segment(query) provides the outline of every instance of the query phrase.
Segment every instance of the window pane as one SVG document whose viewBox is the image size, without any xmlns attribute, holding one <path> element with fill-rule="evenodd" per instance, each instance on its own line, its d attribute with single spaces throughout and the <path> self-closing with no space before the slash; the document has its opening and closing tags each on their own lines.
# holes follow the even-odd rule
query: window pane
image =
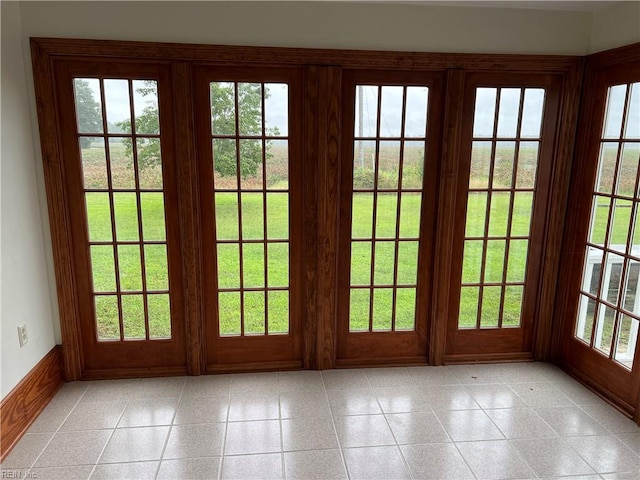
<svg viewBox="0 0 640 480">
<path fill-rule="evenodd" d="M 398 195 L 394 193 L 379 193 L 377 197 L 377 208 L 376 217 L 375 238 L 394 238 L 396 234 L 397 201 Z"/>
<path fill-rule="evenodd" d="M 598 316 L 594 342 L 594 348 L 595 348 L 608 355 L 611 350 L 612 341 L 615 318 L 615 310 L 611 308 L 601 305 L 598 312 Z"/>
<path fill-rule="evenodd" d="M 250 244 L 243 244 L 243 264 L 244 286 L 249 288 L 254 287 L 265 287 L 264 256 L 264 245 L 252 243 Z"/>
<path fill-rule="evenodd" d="M 285 287 L 289 286 L 289 247 L 288 243 L 269 243 L 267 247 L 268 257 L 268 283 L 270 287 Z"/>
<path fill-rule="evenodd" d="M 211 82 L 210 87 L 211 117 L 212 131 L 213 135 L 235 135 L 235 92 L 234 83 L 230 82 Z"/>
<path fill-rule="evenodd" d="M 120 340 L 120 332 L 117 296 L 113 295 L 101 295 L 95 297 L 97 335 L 99 340 Z"/>
<path fill-rule="evenodd" d="M 218 240 L 236 240 L 239 238 L 238 211 L 238 194 L 234 193 L 215 193 L 216 236 Z"/>
<path fill-rule="evenodd" d="M 253 140 L 239 139 L 240 155 L 240 171 L 241 189 L 263 189 L 263 161 L 262 140 Z"/>
<path fill-rule="evenodd" d="M 350 332 L 357 331 L 369 331 L 369 323 L 370 289 L 350 289 L 350 306 L 349 329 Z"/>
<path fill-rule="evenodd" d="M 374 299 L 373 297 L 373 331 L 391 331 L 393 304 L 392 306 L 393 298 L 393 289 L 389 288 L 377 288 L 373 290 Z"/>
<path fill-rule="evenodd" d="M 285 193 L 267 193 L 267 235 L 269 239 L 289 239 L 289 196 Z"/>
<path fill-rule="evenodd" d="M 468 240 L 464 242 L 463 270 L 462 275 L 462 283 L 480 283 L 480 275 L 482 262 L 483 246 L 484 242 L 481 240 Z"/>
<path fill-rule="evenodd" d="M 377 130 L 377 116 L 378 94 L 378 86 L 373 86 L 360 85 L 356 86 L 355 125 L 354 137 L 375 137 Z"/>
<path fill-rule="evenodd" d="M 259 83 L 238 83 L 238 122 L 240 135 L 262 135 L 262 85 Z"/>
<path fill-rule="evenodd" d="M 395 323 L 396 330 L 415 330 L 415 325 L 416 291 L 414 288 L 399 288 L 396 292 L 396 325 Z"/>
<path fill-rule="evenodd" d="M 138 168 L 140 188 L 147 189 L 161 190 L 163 187 L 162 168 L 161 155 L 160 140 L 156 138 L 138 138 L 136 144 L 137 152 Z"/>
<path fill-rule="evenodd" d="M 352 238 L 372 238 L 373 212 L 373 194 L 369 193 L 354 193 L 352 199 Z"/>
<path fill-rule="evenodd" d="M 132 80 L 134 103 L 135 125 L 136 134 L 140 135 L 147 134 L 156 135 L 160 133 L 158 103 L 157 80 Z"/>
<path fill-rule="evenodd" d="M 241 310 L 240 301 L 240 292 L 218 292 L 218 299 L 219 325 L 220 335 L 224 336 L 231 335 L 241 335 L 241 325 L 240 314 Z"/>
<path fill-rule="evenodd" d="M 521 322 L 521 315 L 523 295 L 523 286 L 505 286 L 505 294 L 503 316 L 503 327 L 519 327 Z"/>
<path fill-rule="evenodd" d="M 600 149 L 599 167 L 596 191 L 603 193 L 612 193 L 614 185 L 614 178 L 618 147 L 618 143 L 609 143 L 603 142 Z"/>
<path fill-rule="evenodd" d="M 603 136 L 603 138 L 620 138 L 623 112 L 627 87 L 626 85 L 618 85 L 610 88 L 609 90 L 606 109 Z"/>
<path fill-rule="evenodd" d="M 74 81 L 74 93 L 78 133 L 103 133 L 103 126 L 102 109 L 100 93 L 100 83 L 98 79 L 82 78 L 76 78 Z"/>
<path fill-rule="evenodd" d="M 503 240 L 487 240 L 487 247 L 484 283 L 485 282 L 490 283 L 500 283 L 502 282 L 505 257 L 505 246 L 506 242 Z"/>
<path fill-rule="evenodd" d="M 267 83 L 265 86 L 265 133 L 269 136 L 288 136 L 288 85 L 279 83 Z"/>
<path fill-rule="evenodd" d="M 500 304 L 502 292 L 502 287 L 494 286 L 489 287 L 484 287 L 483 294 L 481 320 L 481 328 L 494 328 L 498 326 L 500 309 Z"/>
<path fill-rule="evenodd" d="M 600 298 L 606 300 L 615 305 L 617 304 L 621 286 L 622 275 L 622 271 L 625 260 L 623 256 L 610 253 L 606 254 L 606 266 L 604 274 L 602 289 L 600 293 Z"/>
<path fill-rule="evenodd" d="M 638 166 L 640 159 L 640 144 L 627 142 L 622 144 L 621 160 L 618 174 L 617 191 L 618 195 L 630 196 L 634 196 L 636 189 L 635 185 L 638 172 Z"/>
<path fill-rule="evenodd" d="M 351 276 L 350 285 L 371 285 L 371 242 L 352 242 L 351 249 Z"/>
<path fill-rule="evenodd" d="M 401 134 L 402 112 L 403 96 L 403 87 L 397 86 L 383 86 L 381 89 L 382 100 L 381 98 L 381 108 L 380 137 L 399 137 Z"/>
<path fill-rule="evenodd" d="M 610 236 L 610 249 L 623 253 L 626 251 L 626 246 L 628 238 L 631 215 L 632 201 L 618 199 L 614 200 L 613 215 Z"/>
<path fill-rule="evenodd" d="M 133 161 L 131 138 L 124 138 L 116 137 L 114 138 L 109 138 L 109 146 L 112 187 L 115 189 L 135 189 L 135 171 Z"/>
<path fill-rule="evenodd" d="M 503 237 L 507 235 L 507 231 L 511 196 L 511 192 L 493 192 L 491 196 L 491 202 L 489 222 L 489 237 Z M 523 194 L 516 193 L 515 195 L 516 199 Z M 514 217 L 516 216 L 515 205 L 514 206 Z M 518 212 L 519 216 L 522 213 Z"/>
<path fill-rule="evenodd" d="M 527 88 L 525 92 L 521 130 L 520 136 L 524 138 L 539 138 L 541 127 L 545 92 L 543 89 Z"/>
<path fill-rule="evenodd" d="M 218 288 L 240 288 L 240 270 L 239 247 L 237 244 L 218 244 L 217 249 Z"/>
<path fill-rule="evenodd" d="M 288 291 L 268 291 L 268 308 L 269 330 L 269 334 L 279 333 L 283 334 L 289 332 L 289 308 Z"/>
<path fill-rule="evenodd" d="M 617 343 L 615 355 L 615 359 L 629 369 L 631 369 L 633 363 L 637 341 L 640 322 L 632 317 L 620 314 L 620 316 Z"/>
<path fill-rule="evenodd" d="M 524 282 L 525 278 L 526 265 L 528 252 L 528 240 L 511 240 L 510 243 L 508 264 L 507 273 L 507 282 Z"/>
<path fill-rule="evenodd" d="M 162 193 L 156 193 L 144 192 L 140 194 L 142 214 L 143 236 L 145 241 L 164 241 L 166 238 L 165 221 L 164 206 L 164 198 Z M 129 195 L 127 194 L 113 194 L 116 195 Z"/>
<path fill-rule="evenodd" d="M 479 287 L 470 287 L 464 286 L 461 288 L 460 301 L 460 310 L 458 320 L 458 328 L 475 328 L 477 321 L 477 313 L 478 305 Z"/>
<path fill-rule="evenodd" d="M 104 139 L 100 137 L 80 137 L 79 141 L 81 149 L 82 164 L 84 183 L 84 189 L 109 189 L 106 165 L 106 156 Z"/>
<path fill-rule="evenodd" d="M 243 239 L 264 239 L 263 204 L 263 193 L 241 193 L 242 223 L 242 233 Z M 268 224 L 270 231 L 274 228 L 271 222 L 271 218 L 268 218 Z M 275 194 L 269 194 L 268 201 L 273 202 L 271 196 Z M 268 210 L 268 215 L 273 213 Z M 270 234 L 268 238 L 274 238 Z"/>
<path fill-rule="evenodd" d="M 168 290 L 169 286 L 168 279 L 168 270 L 166 246 L 164 245 L 157 245 L 146 245 L 144 246 L 146 277 L 146 288 L 149 290 Z"/>
<path fill-rule="evenodd" d="M 485 234 L 485 220 L 486 212 L 487 192 L 469 192 L 468 197 L 466 220 L 465 235 L 467 237 L 483 237 Z"/>
<path fill-rule="evenodd" d="M 108 133 L 131 133 L 131 115 L 129 91 L 129 81 L 116 79 L 104 79 L 104 91 L 108 128 Z"/>
<path fill-rule="evenodd" d="M 426 137 L 426 129 L 428 102 L 428 87 L 410 86 L 406 88 L 406 101 L 405 128 L 404 137 Z"/>
<path fill-rule="evenodd" d="M 422 198 L 422 193 L 405 193 L 407 192 L 401 194 L 401 202 L 399 238 L 419 238 L 421 204 Z M 393 221 L 395 226 L 395 218 Z"/>
<path fill-rule="evenodd" d="M 590 232 L 589 239 L 590 237 L 590 242 L 596 245 L 605 245 L 605 237 L 611 201 L 609 198 L 602 196 L 594 195 L 591 218 Z"/>
<path fill-rule="evenodd" d="M 120 286 L 122 291 L 142 291 L 142 279 L 141 266 L 140 249 L 139 245 L 118 245 L 118 251 Z"/>
<path fill-rule="evenodd" d="M 535 185 L 539 150 L 539 142 L 521 142 L 519 147 L 518 160 L 516 183 L 516 188 L 521 189 L 533 189 Z"/>
<path fill-rule="evenodd" d="M 635 83 L 631 85 L 631 90 L 628 107 L 627 115 L 624 138 L 627 139 L 640 139 L 640 83 Z"/>
<path fill-rule="evenodd" d="M 521 89 L 517 88 L 502 88 L 501 91 L 499 111 L 497 135 L 499 137 L 515 137 L 517 132 L 518 118 L 519 108 Z"/>
<path fill-rule="evenodd" d="M 171 338 L 171 321 L 170 300 L 168 294 L 152 294 L 147 296 L 149 319 L 149 334 L 150 338 Z"/>
<path fill-rule="evenodd" d="M 590 344 L 593 328 L 593 324 L 596 307 L 596 302 L 592 299 L 583 295 L 580 295 L 580 299 L 578 315 L 578 319 L 576 325 L 576 331 L 575 336 L 583 341 L 587 344 Z"/>
<path fill-rule="evenodd" d="M 97 193 L 91 192 L 85 194 L 89 235 L 89 240 L 93 242 L 100 241 L 112 241 L 111 210 L 108 193 Z"/>
<path fill-rule="evenodd" d="M 386 189 L 397 190 L 399 186 L 400 145 L 402 144 L 398 141 L 388 141 L 384 142 L 380 142 L 378 180 L 378 189 Z"/>
<path fill-rule="evenodd" d="M 532 217 L 533 199 L 533 193 L 529 192 L 515 192 L 513 198 L 513 203 L 514 201 L 511 231 L 511 236 L 529 236 Z"/>
<path fill-rule="evenodd" d="M 145 339 L 144 304 L 143 304 L 143 295 L 122 295 L 123 323 L 124 329 L 123 334 L 125 339 Z"/>
<path fill-rule="evenodd" d="M 416 142 L 406 141 L 404 144 L 402 182 L 401 189 L 418 189 L 422 188 L 424 171 L 425 149 L 425 142 Z"/>
<path fill-rule="evenodd" d="M 474 113 L 473 137 L 492 137 L 493 135 L 496 101 L 496 88 L 476 88 L 476 97 Z"/>
<path fill-rule="evenodd" d="M 104 245 L 98 246 L 94 245 L 90 247 L 91 257 L 91 265 L 93 277 L 93 292 L 116 292 L 116 287 L 114 256 L 113 246 L 109 245 Z"/>
<path fill-rule="evenodd" d="M 289 166 L 288 157 L 288 140 L 268 140 L 266 143 L 266 185 L 267 189 L 288 189 L 289 185 L 288 180 L 288 170 Z"/>
<path fill-rule="evenodd" d="M 415 285 L 417 281 L 418 253 L 419 242 L 400 242 L 398 248 L 398 260 L 397 283 L 401 285 Z"/>
<path fill-rule="evenodd" d="M 635 261 L 630 261 L 628 266 L 624 302 L 622 307 L 628 311 L 636 314 L 640 314 L 640 298 L 638 295 L 638 285 L 640 274 L 640 264 Z"/>
<path fill-rule="evenodd" d="M 489 177 L 491 158 L 492 142 L 486 142 L 474 141 L 472 145 L 469 186 L 470 189 L 483 189 L 488 187 L 489 183 Z"/>
<path fill-rule="evenodd" d="M 238 169 L 237 144 L 235 139 L 214 138 L 212 143 L 213 153 L 214 179 L 214 189 L 238 189 Z"/>
<path fill-rule="evenodd" d="M 114 205 L 114 209 L 116 228 L 117 241 L 139 241 L 138 218 L 137 201 L 135 193 L 113 193 Z M 143 205 L 143 225 L 146 226 L 145 220 L 149 221 L 148 217 L 144 214 L 150 215 L 152 210 L 146 209 L 147 205 Z M 146 194 L 149 195 L 160 195 L 160 199 L 163 194 Z M 152 212 L 155 213 L 155 208 Z"/>
<path fill-rule="evenodd" d="M 512 188 L 513 172 L 515 153 L 515 142 L 497 142 L 496 144 L 495 161 L 492 182 L 492 188 Z"/>
<path fill-rule="evenodd" d="M 357 140 L 354 144 L 353 184 L 354 190 L 363 189 L 368 190 L 372 190 L 375 185 L 376 164 L 375 160 L 376 150 L 376 141 L 367 141 Z"/>
<path fill-rule="evenodd" d="M 252 291 L 248 292 L 244 292 L 245 331 L 245 335 L 265 335 L 265 296 L 266 292 L 261 291 L 257 292 Z"/>
<path fill-rule="evenodd" d="M 374 279 L 374 285 L 393 285 L 395 254 L 395 242 L 375 242 L 375 256 Z"/>
</svg>

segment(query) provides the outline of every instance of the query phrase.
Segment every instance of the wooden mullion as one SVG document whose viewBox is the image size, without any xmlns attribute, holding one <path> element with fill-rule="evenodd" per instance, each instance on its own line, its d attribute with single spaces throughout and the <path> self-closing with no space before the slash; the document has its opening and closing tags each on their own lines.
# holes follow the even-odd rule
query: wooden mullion
<svg viewBox="0 0 640 480">
<path fill-rule="evenodd" d="M 137 206 L 137 217 L 139 240 L 140 260 L 141 264 L 142 286 L 143 308 L 145 331 L 145 340 L 150 340 L 149 325 L 148 298 L 146 289 L 147 285 L 145 256 L 141 206 L 141 200 L 139 174 L 139 169 L 137 146 L 136 124 L 133 94 L 132 80 L 128 79 L 129 100 L 129 104 L 131 119 L 131 134 L 132 150 L 135 190 Z"/>
<path fill-rule="evenodd" d="M 396 224 L 394 247 L 394 264 L 393 279 L 392 302 L 392 309 L 391 330 L 395 332 L 396 320 L 397 294 L 398 260 L 399 248 L 400 226 L 401 202 L 402 195 L 398 192 L 397 197 Z M 399 155 L 398 180 L 398 190 L 402 191 L 403 162 L 405 141 L 404 140 L 406 117 L 407 87 L 403 86 L 402 116 L 401 119 L 401 135 Z"/>
</svg>

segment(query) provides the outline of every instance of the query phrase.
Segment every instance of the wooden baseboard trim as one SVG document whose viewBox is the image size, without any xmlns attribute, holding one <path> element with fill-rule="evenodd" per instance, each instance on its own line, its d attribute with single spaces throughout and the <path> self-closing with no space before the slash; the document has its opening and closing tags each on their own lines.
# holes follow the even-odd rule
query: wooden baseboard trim
<svg viewBox="0 0 640 480">
<path fill-rule="evenodd" d="M 531 352 L 524 352 L 522 353 L 500 353 L 478 354 L 463 354 L 445 355 L 445 364 L 449 365 L 454 364 L 495 363 L 522 362 L 529 362 L 534 360 Z"/>
<path fill-rule="evenodd" d="M 4 460 L 31 425 L 64 383 L 64 372 L 62 350 L 61 346 L 55 346 L 21 381 L 2 401 L 0 405 L 0 462 Z"/>
</svg>

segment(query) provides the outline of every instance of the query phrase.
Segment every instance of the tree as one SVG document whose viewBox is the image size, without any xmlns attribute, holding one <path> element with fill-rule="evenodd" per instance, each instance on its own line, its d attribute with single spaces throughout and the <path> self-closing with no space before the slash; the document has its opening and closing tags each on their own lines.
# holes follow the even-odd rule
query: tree
<svg viewBox="0 0 640 480">
<path fill-rule="evenodd" d="M 102 132 L 103 127 L 102 120 L 102 115 L 100 105 L 94 98 L 94 93 L 88 81 L 83 79 L 75 79 L 74 85 L 77 116 L 78 130 L 81 133 L 97 133 Z M 91 143 L 91 139 L 87 137 L 80 137 L 80 144 L 82 149 L 90 148 Z"/>
<path fill-rule="evenodd" d="M 213 134 L 217 136 L 236 136 L 235 91 L 233 83 L 219 83 L 213 82 L 211 86 L 210 96 L 211 100 L 211 120 Z M 261 88 L 260 84 L 238 83 L 238 126 L 240 135 L 262 135 L 262 127 Z M 236 140 L 217 139 L 214 143 L 214 170 L 224 177 L 237 176 Z M 261 141 L 240 141 L 240 173 L 244 179 L 255 174 L 262 162 Z M 148 104 L 140 115 L 136 117 L 136 134 L 159 134 L 157 105 L 154 100 Z M 143 144 L 138 146 L 138 163 L 141 168 L 151 167 L 160 163 L 160 143 L 158 138 L 150 138 Z M 145 86 L 136 90 L 144 97 L 152 95 L 156 98 L 156 82 L 145 82 Z M 130 131 L 130 121 L 126 121 L 119 124 L 125 131 Z M 124 142 L 128 154 L 131 154 L 131 141 L 127 138 Z M 275 135 L 279 133 L 277 128 L 269 128 L 266 134 Z M 267 88 L 265 90 L 265 99 L 269 96 Z M 268 144 L 268 140 L 266 156 L 269 159 Z"/>
</svg>

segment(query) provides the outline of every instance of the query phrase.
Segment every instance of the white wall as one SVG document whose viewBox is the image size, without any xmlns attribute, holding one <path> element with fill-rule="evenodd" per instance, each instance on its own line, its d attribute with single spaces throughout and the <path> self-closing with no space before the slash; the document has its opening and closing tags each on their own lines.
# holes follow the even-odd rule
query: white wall
<svg viewBox="0 0 640 480">
<path fill-rule="evenodd" d="M 332 2 L 23 2 L 21 6 L 25 36 L 43 36 L 253 45 L 449 52 L 586 54 L 591 30 L 591 13 L 492 8 L 447 7 L 427 5 Z"/>
<path fill-rule="evenodd" d="M 627 1 L 614 4 L 604 9 L 595 12 L 594 14 L 589 53 L 594 53 L 634 43 L 640 42 L 640 1 Z"/>
<path fill-rule="evenodd" d="M 44 229 L 48 229 L 48 225 L 41 215 L 43 188 L 37 178 L 35 148 L 39 147 L 33 131 L 30 114 L 29 98 L 33 94 L 27 90 L 24 61 L 19 4 L 2 2 L 1 9 L 2 22 L 1 39 L 1 83 L 2 87 L 0 104 L 2 129 L 0 139 L 0 215 L 2 222 L 0 241 L 1 268 L 0 311 L 1 353 L 0 394 L 3 399 L 31 369 L 54 347 L 54 315 L 51 300 L 45 246 Z M 19 347 L 17 328 L 23 322 L 27 326 L 29 341 L 23 348 Z"/>
</svg>

